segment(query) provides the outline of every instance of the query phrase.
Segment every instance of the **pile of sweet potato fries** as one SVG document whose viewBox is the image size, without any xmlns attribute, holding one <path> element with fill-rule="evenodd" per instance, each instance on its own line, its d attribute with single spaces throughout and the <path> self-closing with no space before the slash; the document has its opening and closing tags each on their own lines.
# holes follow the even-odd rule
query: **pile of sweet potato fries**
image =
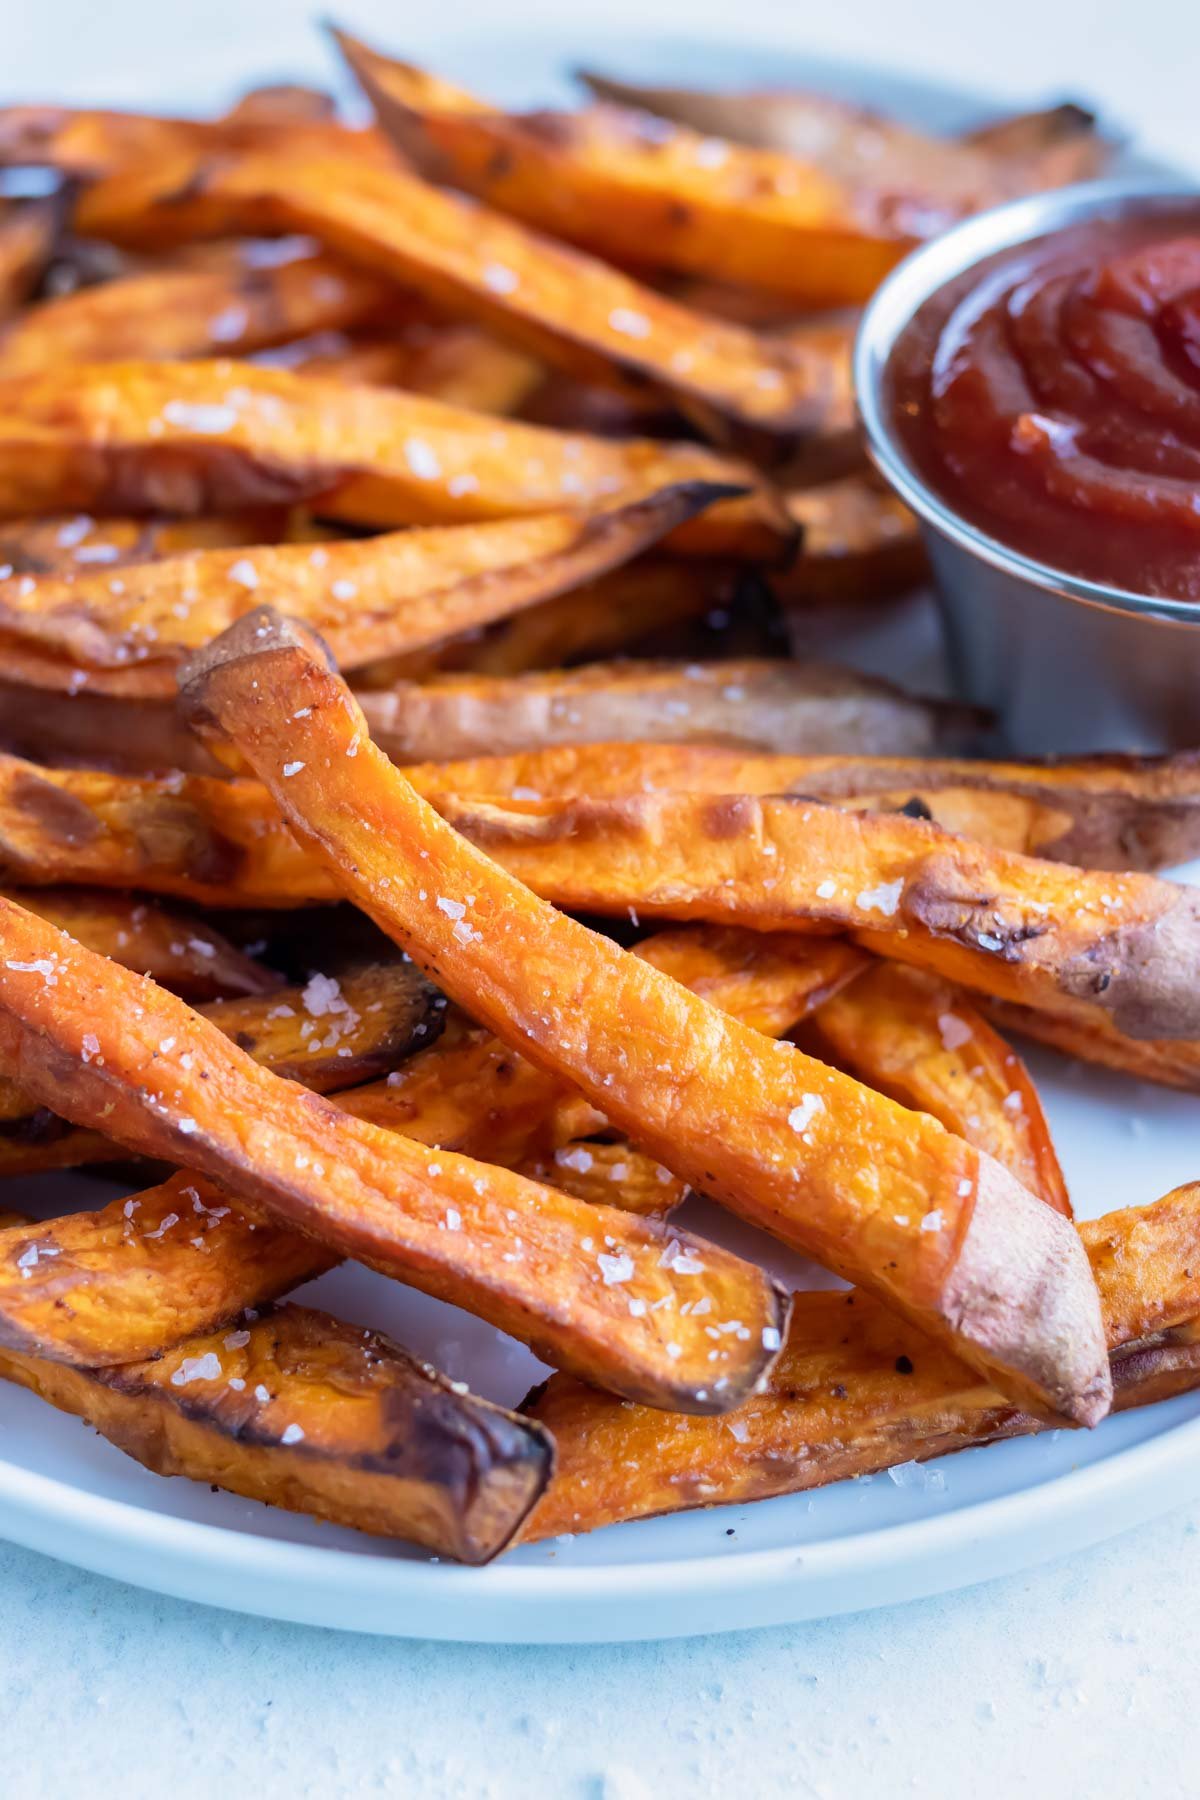
<svg viewBox="0 0 1200 1800">
<path fill-rule="evenodd" d="M 821 97 L 636 90 L 596 78 L 580 111 L 514 116 L 339 35 L 374 122 L 353 125 L 308 89 L 260 89 L 214 120 L 16 105 L 0 110 L 0 164 L 50 172 L 52 192 L 0 205 L 0 1176 L 150 1161 L 140 1188 L 96 1211 L 0 1227 L 0 1373 L 83 1418 L 147 1466 L 477 1563 L 511 1544 L 643 1515 L 778 1494 L 1161 1398 L 1200 1382 L 1200 1184 L 1078 1228 L 1035 1087 L 1000 1026 L 1133 1075 L 1200 1092 L 1200 897 L 1154 872 L 1200 851 L 1200 762 L 1113 757 L 1043 765 L 972 758 L 973 714 L 786 653 L 785 617 L 899 595 L 923 577 L 914 522 L 862 463 L 848 366 L 856 309 L 911 243 L 981 205 L 1099 169 L 1109 149 L 1087 114 L 1065 106 L 937 140 Z M 476 1397 L 385 1338 L 284 1299 L 345 1257 L 473 1312 L 559 1371 L 515 1413 Z M 754 1262 L 697 1237 L 669 1217 L 696 1190 L 852 1284 L 790 1296 Z"/>
</svg>

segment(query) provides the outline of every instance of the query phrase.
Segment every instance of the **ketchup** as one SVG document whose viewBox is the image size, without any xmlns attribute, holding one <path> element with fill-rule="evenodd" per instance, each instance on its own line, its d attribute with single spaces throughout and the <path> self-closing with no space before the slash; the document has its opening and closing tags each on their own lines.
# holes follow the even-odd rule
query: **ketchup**
<svg viewBox="0 0 1200 1800">
<path fill-rule="evenodd" d="M 969 522 L 1013 549 L 1061 571 L 1142 594 L 1200 602 L 1200 200 L 1113 221 L 1091 221 L 998 253 L 957 278 L 926 302 L 898 340 L 889 366 L 890 398 L 900 437 L 929 486 Z"/>
</svg>

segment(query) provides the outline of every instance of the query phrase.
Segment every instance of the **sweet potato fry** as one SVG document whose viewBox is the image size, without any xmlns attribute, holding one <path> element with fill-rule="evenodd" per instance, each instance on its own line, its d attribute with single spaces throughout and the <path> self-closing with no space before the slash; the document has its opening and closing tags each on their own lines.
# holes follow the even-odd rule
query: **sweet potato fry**
<svg viewBox="0 0 1200 1800">
<path fill-rule="evenodd" d="M 660 1163 L 621 1140 L 616 1142 L 576 1141 L 561 1145 L 553 1154 L 525 1159 L 518 1168 L 525 1177 L 557 1187 L 593 1204 L 619 1204 L 620 1210 L 650 1217 L 666 1217 L 688 1197 L 689 1187 Z"/>
<path fill-rule="evenodd" d="M 265 609 L 241 621 L 181 671 L 182 703 L 194 727 L 232 741 L 270 787 L 291 826 L 354 899 L 485 1023 L 541 1066 L 575 1085 L 620 1128 L 679 1176 L 843 1273 L 852 1274 L 1037 1410 L 1091 1422 L 1108 1408 L 1108 1383 L 1092 1288 L 1072 1228 L 985 1154 L 846 1077 L 733 1021 L 675 982 L 537 899 L 446 826 L 365 737 L 362 714 L 312 638 Z"/>
<path fill-rule="evenodd" d="M 1090 1019 L 1084 1024 L 1008 1002 L 992 1000 L 987 1007 L 989 1017 L 1005 1031 L 1013 1031 L 1075 1059 L 1105 1067 L 1137 1079 L 1200 1094 L 1200 1040 L 1137 1038 L 1124 1034 L 1107 1018 Z"/>
<path fill-rule="evenodd" d="M 903 755 L 929 746 L 938 710 L 872 678 L 831 666 L 748 659 L 707 664 L 658 662 L 606 663 L 506 677 L 448 674 L 361 697 L 373 739 L 397 762 L 469 757 L 596 741 L 693 741 L 732 744 L 785 753 L 863 749 Z"/>
<path fill-rule="evenodd" d="M 219 906 L 286 906 L 338 897 L 335 883 L 295 842 L 266 791 L 256 782 L 173 776 L 143 780 L 94 770 L 50 769 L 0 754 L 0 882 L 18 886 L 70 884 L 139 889 Z"/>
<path fill-rule="evenodd" d="M 140 271 L 42 303 L 26 311 L 0 334 L 0 377 L 31 374 L 73 362 L 242 355 L 310 333 L 358 325 L 385 310 L 394 292 L 387 284 L 318 251 L 288 261 L 260 262 L 236 242 L 203 267 Z"/>
<path fill-rule="evenodd" d="M 476 634 L 470 633 L 410 657 L 388 659 L 356 674 L 356 688 L 385 689 L 400 680 L 417 679 L 438 671 L 470 671 L 478 675 L 507 676 L 603 658 L 672 639 L 685 627 L 734 630 L 738 624 L 770 617 L 772 603 L 758 574 L 736 564 L 649 554 Z"/>
<path fill-rule="evenodd" d="M 376 525 L 467 522 L 527 515 L 563 507 L 592 508 L 684 483 L 703 482 L 748 490 L 690 526 L 687 547 L 763 556 L 781 553 L 795 531 L 755 474 L 697 445 L 572 437 L 453 408 L 424 397 L 371 388 L 350 389 L 250 363 L 197 361 L 183 364 L 140 362 L 88 365 L 0 382 L 0 513 L 79 508 L 199 513 L 315 499 L 326 516 Z"/>
<path fill-rule="evenodd" d="M 57 691 L 18 681 L 0 681 L 0 750 L 52 765 L 86 767 L 138 775 L 180 771 L 212 774 L 220 772 L 215 760 L 180 723 L 167 701 L 140 701 Z M 0 789 L 7 779 L 0 759 Z"/>
<path fill-rule="evenodd" d="M 36 287 L 56 246 L 64 218 L 65 202 L 63 195 L 50 195 L 39 199 L 7 202 L 0 211 L 0 322 L 8 320 L 24 303 Z"/>
<path fill-rule="evenodd" d="M 412 1056 L 386 1080 L 343 1094 L 338 1103 L 362 1119 L 425 1141 L 514 1167 L 541 1158 L 548 1168 L 555 1152 L 607 1126 L 607 1118 L 560 1076 L 532 1063 L 483 1028 L 453 1015 L 437 1044 Z M 867 966 L 863 953 L 841 942 L 691 927 L 653 935 L 636 946 L 635 954 L 731 1016 L 774 1038 L 792 1030 Z M 623 1192 L 615 1203 L 633 1211 Z"/>
<path fill-rule="evenodd" d="M 424 793 L 439 788 L 464 797 L 514 795 L 519 788 L 546 799 L 628 794 L 655 788 L 708 793 L 800 794 L 834 802 L 875 798 L 881 811 L 917 798 L 934 813 L 949 794 L 956 821 L 966 821 L 971 793 L 998 796 L 1013 803 L 1011 809 L 971 814 L 972 834 L 989 842 L 989 831 L 1002 832 L 1006 848 L 1020 843 L 1025 853 L 1091 868 L 1150 871 L 1200 855 L 1200 759 L 1191 751 L 1163 757 L 1105 756 L 1059 761 L 1019 763 L 924 756 L 908 758 L 865 754 L 799 757 L 760 755 L 712 745 L 611 745 L 567 747 L 447 763 L 441 771 L 414 769 L 407 774 Z M 942 714 L 942 735 L 956 724 L 954 714 Z"/>
<path fill-rule="evenodd" d="M 266 996 L 283 985 L 282 977 L 242 952 L 205 921 L 196 916 L 166 908 L 147 899 L 96 889 L 43 887 L 35 895 L 0 892 L 0 896 L 26 906 L 33 900 L 31 909 L 93 951 L 145 974 L 193 1003 L 232 997 Z"/>
<path fill-rule="evenodd" d="M 382 1536 L 410 1539 L 437 1553 L 475 1564 L 486 1562 L 509 1543 L 545 1486 L 553 1463 L 553 1445 L 541 1428 L 459 1388 L 382 1336 L 307 1308 L 285 1306 L 235 1332 L 195 1337 L 146 1362 L 87 1371 L 0 1348 L 0 1375 L 33 1391 L 62 1411 L 78 1415 L 123 1451 L 156 1473 L 189 1477 L 253 1499 Z"/>
<path fill-rule="evenodd" d="M 4 579 L 13 574 L 65 574 L 101 566 L 108 571 L 183 552 L 240 545 L 313 540 L 324 535 L 301 513 L 275 508 L 264 508 L 217 517 L 184 519 L 96 517 L 83 513 L 0 520 L 0 564 Z"/>
<path fill-rule="evenodd" d="M 18 906 L 0 902 L 0 1065 L 46 1105 L 140 1153 L 184 1161 L 268 1214 L 381 1271 L 459 1304 L 530 1343 L 546 1360 L 651 1403 L 724 1411 L 753 1386 L 771 1360 L 786 1313 L 779 1292 L 757 1267 L 680 1232 L 681 1251 L 668 1256 L 664 1229 L 447 1151 L 437 1153 L 351 1117 L 330 1102 L 265 1070 L 207 1020 L 153 984 L 98 958 Z M 714 1320 L 736 1319 L 744 1336 L 727 1333 L 715 1347 L 691 1309 L 705 1299 Z"/>
<path fill-rule="evenodd" d="M 459 195 L 443 192 L 397 165 L 370 165 L 361 159 L 268 155 L 237 160 L 187 160 L 117 177 L 86 192 L 76 208 L 77 229 L 124 244 L 178 242 L 248 231 L 301 232 L 315 237 L 337 254 L 459 316 L 470 318 L 550 366 L 587 381 L 661 394 L 717 439 L 744 438 L 749 447 L 779 448 L 825 428 L 831 411 L 842 404 L 842 384 L 818 351 L 697 314 L 621 271 Z"/>
<path fill-rule="evenodd" d="M 909 967 L 880 961 L 824 1003 L 806 1028 L 804 1045 L 905 1106 L 927 1113 L 1002 1163 L 1027 1188 L 1069 1219 L 1070 1201 L 1037 1091 L 1020 1059 L 958 989 Z"/>
<path fill-rule="evenodd" d="M 815 163 L 660 124 L 638 113 L 601 105 L 580 113 L 543 112 L 508 118 L 438 84 L 431 94 L 421 71 L 342 40 L 343 49 L 373 105 L 379 125 L 429 178 L 461 188 L 527 224 L 625 264 L 723 279 L 777 293 L 804 307 L 862 302 L 914 241 L 960 216 L 962 203 L 939 205 L 926 193 L 916 205 L 875 184 L 851 184 Z"/>
<path fill-rule="evenodd" d="M 263 1067 L 314 1092 L 331 1095 L 394 1069 L 414 1049 L 431 1043 L 441 1030 L 444 1002 L 409 963 L 395 962 L 362 966 L 343 975 L 342 981 L 319 974 L 306 984 L 262 995 L 211 1002 L 200 1008 L 200 1014 Z M 0 1082 L 0 1176 L 31 1173 L 123 1159 L 125 1152 L 117 1142 L 92 1130 L 74 1129 L 11 1081 Z"/>
<path fill-rule="evenodd" d="M 101 109 L 79 109 L 50 105 L 26 104 L 0 108 L 0 166 L 38 165 L 91 180 L 130 168 L 153 167 L 181 155 L 215 154 L 268 149 L 289 153 L 336 150 L 339 155 L 388 161 L 391 154 L 377 132 L 352 128 L 331 120 L 280 119 L 233 112 L 222 119 L 177 118 Z"/>
<path fill-rule="evenodd" d="M 849 931 L 870 950 L 929 969 L 998 999 L 1017 1001 L 1085 1024 L 1100 1015 L 1133 1037 L 1200 1036 L 1200 997 L 1193 978 L 1200 947 L 1200 894 L 1144 874 L 1097 873 L 993 849 L 898 813 L 850 812 L 798 798 L 651 793 L 626 798 L 498 805 L 433 795 L 441 815 L 542 897 L 569 909 L 744 924 L 760 929 Z"/>
<path fill-rule="evenodd" d="M 542 365 L 534 358 L 469 323 L 416 320 L 412 324 L 375 332 L 323 333 L 261 353 L 255 358 L 267 365 L 350 384 L 394 386 L 470 410 L 507 417 L 525 414 L 526 403 L 546 379 Z"/>
<path fill-rule="evenodd" d="M 1095 115 L 1082 106 L 1069 102 L 1038 110 L 1002 117 L 964 134 L 962 141 L 1005 163 L 1027 190 L 1052 188 L 1092 178 L 1102 173 L 1112 159 L 1117 144 L 1099 130 Z"/>
<path fill-rule="evenodd" d="M 618 1520 L 796 1492 L 1040 1428 L 1009 1405 L 949 1351 L 929 1343 L 863 1293 L 807 1292 L 796 1296 L 787 1345 L 763 1392 L 717 1423 L 673 1419 L 614 1401 L 558 1376 L 526 1402 L 529 1414 L 553 1432 L 558 1458 L 556 1476 L 526 1531 L 529 1538 L 589 1530 Z M 1200 1379 L 1200 1345 L 1195 1341 L 1200 1302 L 1200 1185 L 1191 1185 L 1150 1207 L 1115 1212 L 1079 1227 L 1098 1287 L 1114 1382 L 1114 1407 L 1123 1410 L 1193 1388 Z"/>
<path fill-rule="evenodd" d="M 829 95 L 781 90 L 736 93 L 645 87 L 586 73 L 581 78 L 599 100 L 648 112 L 703 134 L 811 160 L 843 180 L 875 187 L 884 174 L 889 189 L 914 202 L 990 204 L 1021 192 L 1062 185 L 1101 172 L 1113 149 L 1097 130 L 1094 117 L 1079 106 L 1065 105 L 1007 118 L 956 138 L 935 137 Z"/>
<path fill-rule="evenodd" d="M 321 631 L 344 668 L 437 644 L 552 597 L 636 555 L 734 490 L 693 482 L 604 510 L 555 512 L 485 524 L 435 527 L 317 545 L 295 544 L 197 551 L 129 568 L 115 583 L 108 571 L 53 577 L 14 576 L 0 582 L 0 644 L 23 679 L 77 693 L 83 689 L 130 698 L 172 698 L 175 666 L 186 651 L 204 644 L 256 603 L 275 602 Z"/>
<path fill-rule="evenodd" d="M 313 1240 L 245 1213 L 216 1186 L 198 1176 L 179 1172 L 157 1186 L 99 1209 L 37 1224 L 22 1220 L 0 1231 L 0 1347 L 83 1368 L 109 1367 L 153 1357 L 192 1336 L 235 1324 L 246 1309 L 257 1310 L 336 1265 L 338 1258 Z"/>
<path fill-rule="evenodd" d="M 895 496 L 858 474 L 825 485 L 788 494 L 788 509 L 803 531 L 803 550 L 790 569 L 775 577 L 776 591 L 785 603 L 876 600 L 907 591 L 927 578 L 927 564 L 915 516 Z"/>
</svg>

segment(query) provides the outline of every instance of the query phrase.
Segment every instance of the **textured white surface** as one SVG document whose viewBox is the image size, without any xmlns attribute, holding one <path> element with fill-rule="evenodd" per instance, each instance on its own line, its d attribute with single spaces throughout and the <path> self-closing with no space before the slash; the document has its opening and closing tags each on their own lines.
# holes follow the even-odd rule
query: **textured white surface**
<svg viewBox="0 0 1200 1800">
<path fill-rule="evenodd" d="M 0 1718 L 7 1724 L 4 1794 L 20 1800 L 63 1794 L 188 1797 L 251 1784 L 264 1794 L 559 1795 L 631 1800 L 642 1795 L 911 1793 L 1165 1795 L 1195 1791 L 1200 1665 L 1192 1647 L 1200 1509 L 1192 1508 L 1111 1545 L 1026 1576 L 899 1609 L 777 1631 L 626 1648 L 510 1650 L 387 1642 L 266 1624 L 147 1596 L 20 1551 L 0 1548 Z M 1200 168 L 1194 87 L 1200 24 L 1194 5 L 1166 0 L 1011 0 L 1000 10 L 940 1 L 901 8 L 882 0 L 832 8 L 748 0 L 576 0 L 569 13 L 581 39 L 660 29 L 664 35 L 747 32 L 833 56 L 856 57 L 1018 98 L 1067 90 L 1096 99 L 1158 153 Z M 319 73 L 325 53 L 302 29 L 309 7 L 284 0 L 64 3 L 0 0 L 5 50 L 0 86 L 14 94 L 151 100 L 156 88 L 189 86 L 201 104 L 253 69 Z M 345 10 L 350 22 L 423 50 L 439 26 L 459 36 L 490 35 L 512 18 L 565 30 L 562 0 L 462 0 L 438 13 L 361 0 Z"/>
</svg>

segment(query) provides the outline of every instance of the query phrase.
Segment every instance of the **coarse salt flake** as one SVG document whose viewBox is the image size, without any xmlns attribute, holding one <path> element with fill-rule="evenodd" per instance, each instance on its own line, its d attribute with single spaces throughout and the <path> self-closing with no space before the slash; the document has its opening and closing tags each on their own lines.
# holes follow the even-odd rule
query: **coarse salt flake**
<svg viewBox="0 0 1200 1800">
<path fill-rule="evenodd" d="M 210 1351 L 199 1357 L 185 1357 L 171 1376 L 172 1385 L 183 1386 L 194 1380 L 215 1380 L 221 1376 L 222 1368 L 220 1361 L 214 1352 Z"/>
<path fill-rule="evenodd" d="M 864 910 L 878 912 L 885 916 L 893 916 L 897 910 L 903 889 L 903 879 L 899 878 L 893 882 L 880 884 L 874 888 L 862 890 L 857 897 L 857 905 Z"/>
<path fill-rule="evenodd" d="M 806 1092 L 798 1105 L 792 1108 L 788 1115 L 788 1123 L 791 1129 L 800 1135 L 808 1130 L 816 1116 L 825 1110 L 824 1102 L 820 1096 Z"/>
</svg>

